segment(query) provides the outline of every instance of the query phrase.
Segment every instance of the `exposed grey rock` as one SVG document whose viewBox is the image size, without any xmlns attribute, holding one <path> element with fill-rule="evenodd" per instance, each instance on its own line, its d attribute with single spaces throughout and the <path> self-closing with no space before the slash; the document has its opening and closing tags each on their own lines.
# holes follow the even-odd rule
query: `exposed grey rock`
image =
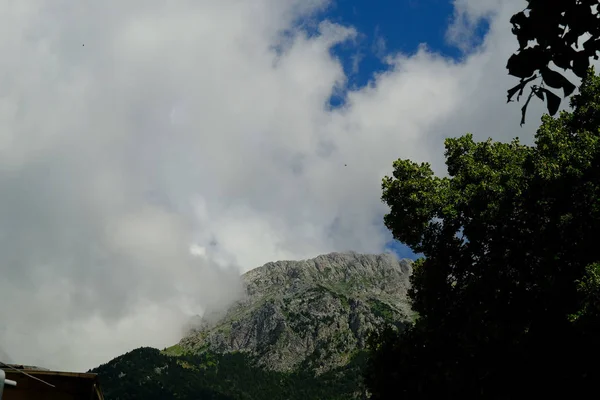
<svg viewBox="0 0 600 400">
<path fill-rule="evenodd" d="M 413 316 L 406 296 L 412 267 L 412 260 L 398 260 L 391 254 L 367 255 L 352 253 L 332 253 L 309 260 L 272 262 L 248 272 L 243 276 L 246 292 L 245 298 L 234 305 L 223 315 L 216 316 L 209 313 L 178 343 L 184 351 L 199 352 L 207 350 L 218 352 L 246 352 L 256 357 L 257 364 L 273 370 L 286 371 L 301 367 L 311 368 L 320 373 L 336 366 L 344 365 L 353 354 L 364 347 L 369 333 L 386 322 L 408 322 Z"/>
</svg>

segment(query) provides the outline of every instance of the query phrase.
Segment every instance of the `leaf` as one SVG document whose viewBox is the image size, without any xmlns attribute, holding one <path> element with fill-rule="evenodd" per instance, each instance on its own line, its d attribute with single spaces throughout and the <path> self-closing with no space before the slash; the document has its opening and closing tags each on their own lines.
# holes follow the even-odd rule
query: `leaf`
<svg viewBox="0 0 600 400">
<path fill-rule="evenodd" d="M 516 25 L 520 27 L 527 23 L 527 19 L 528 19 L 524 11 L 520 11 L 512 16 L 510 19 L 510 23 L 513 25 Z"/>
<path fill-rule="evenodd" d="M 511 16 L 510 23 L 514 26 L 511 30 L 514 35 L 516 36 L 519 43 L 519 50 L 522 50 L 526 48 L 529 42 L 530 21 L 523 11 Z"/>
<path fill-rule="evenodd" d="M 573 71 L 578 77 L 582 79 L 586 76 L 589 65 L 589 58 L 583 51 L 575 53 L 573 61 Z"/>
<path fill-rule="evenodd" d="M 542 90 L 539 88 L 532 88 L 532 89 L 537 97 L 543 101 L 544 99 L 543 90 Z"/>
<path fill-rule="evenodd" d="M 511 101 L 514 96 L 517 92 L 518 91 L 519 93 L 517 97 L 517 101 L 519 100 L 520 96 L 522 96 L 525 85 L 538 77 L 539 76 L 535 75 L 525 80 L 521 80 L 519 84 L 512 88 L 507 91 L 507 103 Z"/>
<path fill-rule="evenodd" d="M 546 84 L 553 88 L 562 88 L 564 93 L 564 97 L 568 97 L 572 94 L 576 87 L 567 79 L 561 74 L 548 68 L 541 69 L 542 78 Z"/>
<path fill-rule="evenodd" d="M 507 103 L 510 102 L 512 98 L 517 92 L 518 91 L 522 92 L 525 85 L 524 81 L 520 83 L 507 91 Z M 520 96 L 521 95 L 517 96 L 520 97 Z"/>
<path fill-rule="evenodd" d="M 580 35 L 575 31 L 573 30 L 569 30 L 563 37 L 564 42 L 570 47 L 571 46 L 577 43 L 578 40 Z"/>
<path fill-rule="evenodd" d="M 561 101 L 560 97 L 553 93 L 547 89 L 543 88 L 539 89 L 544 92 L 546 96 L 547 106 L 548 111 L 551 116 L 554 116 L 558 110 L 560 106 Z"/>
<path fill-rule="evenodd" d="M 521 109 L 522 113 L 522 116 L 520 124 L 522 126 L 524 125 L 525 121 L 527 107 L 531 99 L 534 94 L 534 91 L 533 88 L 527 99 L 524 105 Z"/>
<path fill-rule="evenodd" d="M 588 38 L 583 44 L 583 47 L 584 49 L 588 54 L 592 53 L 596 51 L 598 39 L 596 39 L 592 37 Z"/>
<path fill-rule="evenodd" d="M 571 59 L 567 53 L 565 52 L 559 52 L 561 53 L 556 53 L 553 58 L 553 61 L 555 65 L 564 70 L 570 69 L 571 67 Z"/>
<path fill-rule="evenodd" d="M 569 96 L 575 91 L 576 88 L 577 87 L 565 78 L 565 83 L 563 87 L 563 91 L 564 97 L 568 97 Z"/>
<path fill-rule="evenodd" d="M 597 56 L 597 52 L 600 51 L 600 39 L 596 39 L 590 46 L 590 52 L 594 52 L 594 55 Z M 587 45 L 587 42 L 586 43 Z"/>
<path fill-rule="evenodd" d="M 509 74 L 523 79 L 528 78 L 539 68 L 544 65 L 544 60 L 540 47 L 530 48 L 522 50 L 517 54 L 513 54 L 509 59 L 506 67 L 509 71 Z"/>
<path fill-rule="evenodd" d="M 513 34 L 515 34 L 519 43 L 519 49 L 521 49 L 521 50 L 526 48 L 529 42 L 529 38 L 525 36 L 522 32 L 518 32 L 517 30 L 513 28 Z"/>
<path fill-rule="evenodd" d="M 541 69 L 542 78 L 546 84 L 553 88 L 562 88 L 563 82 L 566 78 L 559 73 L 548 68 Z"/>
</svg>

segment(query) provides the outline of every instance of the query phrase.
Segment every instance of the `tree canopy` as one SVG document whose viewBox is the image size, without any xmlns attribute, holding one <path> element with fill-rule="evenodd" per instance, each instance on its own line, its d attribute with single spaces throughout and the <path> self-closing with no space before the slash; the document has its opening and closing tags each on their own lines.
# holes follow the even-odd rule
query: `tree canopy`
<svg viewBox="0 0 600 400">
<path fill-rule="evenodd" d="M 522 110 L 521 124 L 524 123 L 527 106 L 534 95 L 546 101 L 549 114 L 554 116 L 560 107 L 560 96 L 547 88 L 560 89 L 564 97 L 571 96 L 576 86 L 561 74 L 551 67 L 551 63 L 565 71 L 569 70 L 582 79 L 590 65 L 590 58 L 598 59 L 598 51 L 600 51 L 600 15 L 597 11 L 599 0 L 527 0 L 527 8 L 511 16 L 512 33 L 517 37 L 519 45 L 518 51 L 509 58 L 507 66 L 510 75 L 520 78 L 520 83 L 508 91 L 508 102 L 517 94 L 517 101 L 528 84 L 541 77 L 541 84 L 531 86 L 531 90 Z M 576 46 L 582 42 L 582 46 Z"/>
<path fill-rule="evenodd" d="M 393 176 L 384 178 L 382 199 L 391 208 L 384 221 L 396 238 L 425 256 L 415 265 L 410 296 L 419 318 L 403 335 L 389 330 L 374 338 L 371 357 L 365 378 L 374 400 L 393 398 L 419 399 L 471 397 L 497 399 L 564 394 L 574 398 L 590 389 L 600 375 L 598 366 L 600 323 L 600 254 L 596 235 L 600 229 L 600 79 L 589 69 L 577 94 L 571 98 L 572 112 L 562 112 L 558 118 L 544 115 L 533 146 L 523 145 L 516 139 L 508 143 L 491 141 L 475 142 L 471 134 L 445 140 L 448 177 L 436 177 L 429 164 L 400 159 L 394 163 Z"/>
</svg>

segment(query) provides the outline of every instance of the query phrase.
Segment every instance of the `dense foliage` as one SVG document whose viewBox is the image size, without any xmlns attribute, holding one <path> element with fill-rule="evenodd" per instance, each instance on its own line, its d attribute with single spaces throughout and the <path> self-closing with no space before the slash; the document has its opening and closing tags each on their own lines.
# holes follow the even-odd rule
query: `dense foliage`
<svg viewBox="0 0 600 400">
<path fill-rule="evenodd" d="M 358 354 L 347 366 L 316 376 L 309 369 L 290 373 L 284 373 L 269 371 L 253 366 L 253 360 L 241 353 L 226 354 L 220 355 L 208 353 L 192 355 L 168 356 L 153 348 L 140 348 L 119 357 L 91 371 L 98 374 L 106 400 L 166 400 L 170 399 L 191 400 L 243 400 L 270 400 L 287 399 L 291 400 L 324 399 L 340 400 L 357 398 L 364 391 L 360 380 L 365 360 L 364 354 Z"/>
<path fill-rule="evenodd" d="M 571 98 L 572 112 L 563 112 L 557 119 L 546 115 L 535 136 L 535 146 L 525 146 L 516 139 L 509 143 L 473 141 L 472 135 L 446 140 L 446 161 L 449 177 L 436 177 L 428 165 L 400 159 L 394 163 L 394 175 L 383 180 L 383 199 L 391 208 L 384 221 L 396 238 L 425 256 L 415 267 L 410 295 L 420 319 L 402 335 L 386 331 L 374 340 L 366 379 L 374 399 L 486 398 L 490 399 L 559 397 L 577 398 L 591 392 L 600 377 L 598 358 L 600 354 L 600 255 L 597 235 L 600 231 L 600 80 L 590 69 L 577 94 Z"/>
<path fill-rule="evenodd" d="M 531 85 L 531 91 L 522 109 L 522 124 L 524 123 L 527 106 L 533 95 L 546 100 L 549 114 L 554 116 L 561 103 L 560 97 L 547 88 L 562 89 L 564 97 L 569 97 L 576 87 L 559 72 L 551 69 L 551 61 L 558 68 L 572 71 L 580 78 L 584 77 L 589 66 L 591 57 L 598 59 L 598 51 L 600 51 L 600 13 L 597 12 L 598 0 L 527 0 L 527 6 L 524 10 L 513 15 L 510 21 L 513 27 L 512 32 L 517 37 L 519 45 L 518 51 L 509 58 L 507 66 L 510 75 L 520 78 L 520 83 L 508 91 L 508 102 L 518 93 L 517 99 L 521 96 L 526 85 L 539 77 L 541 78 L 541 85 Z M 581 41 L 585 41 L 581 47 L 576 47 Z"/>
</svg>

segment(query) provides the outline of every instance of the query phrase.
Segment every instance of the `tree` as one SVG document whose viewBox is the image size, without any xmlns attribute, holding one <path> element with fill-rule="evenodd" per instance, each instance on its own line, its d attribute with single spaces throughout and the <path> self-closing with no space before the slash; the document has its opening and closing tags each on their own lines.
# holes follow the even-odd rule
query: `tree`
<svg viewBox="0 0 600 400">
<path fill-rule="evenodd" d="M 534 95 L 546 101 L 549 114 L 554 116 L 560 107 L 561 98 L 546 87 L 561 89 L 564 97 L 571 96 L 576 86 L 561 74 L 551 68 L 551 62 L 560 69 L 573 71 L 580 79 L 585 76 L 591 57 L 598 59 L 598 51 L 600 51 L 600 13 L 597 12 L 598 0 L 527 0 L 528 5 L 524 10 L 513 15 L 510 21 L 513 27 L 512 31 L 517 37 L 519 44 L 518 52 L 509 57 L 507 65 L 510 74 L 520 79 L 520 83 L 508 91 L 508 102 L 516 95 L 518 101 L 528 83 L 530 83 L 541 77 L 541 84 L 531 86 L 531 91 L 522 109 L 521 126 L 524 122 L 527 106 Z M 586 38 L 581 48 L 577 47 L 578 42 Z"/>
<path fill-rule="evenodd" d="M 591 69 L 584 79 L 579 94 L 571 98 L 572 112 L 562 112 L 558 119 L 544 115 L 533 146 L 523 145 L 516 139 L 509 143 L 488 141 L 476 143 L 470 134 L 445 141 L 448 177 L 436 177 L 428 164 L 402 160 L 395 161 L 393 176 L 384 178 L 382 199 L 391 207 L 384 222 L 396 238 L 425 256 L 415 266 L 409 295 L 420 318 L 403 335 L 389 331 L 373 340 L 366 382 L 375 399 L 485 398 L 496 399 L 566 395 L 574 398 L 590 389 L 600 375 L 597 359 L 600 353 L 600 258 L 597 235 L 600 229 L 600 80 Z"/>
</svg>

